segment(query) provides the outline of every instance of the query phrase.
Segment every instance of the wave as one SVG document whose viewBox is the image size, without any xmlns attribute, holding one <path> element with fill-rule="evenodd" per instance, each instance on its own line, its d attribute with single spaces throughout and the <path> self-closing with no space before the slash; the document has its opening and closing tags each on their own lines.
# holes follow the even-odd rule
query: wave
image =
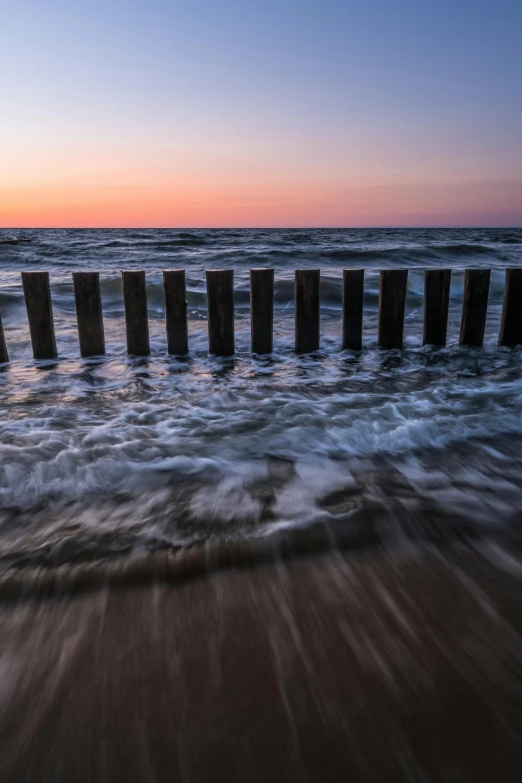
<svg viewBox="0 0 522 783">
<path fill-rule="evenodd" d="M 178 248 L 207 245 L 208 239 L 194 235 L 185 235 L 181 234 L 178 238 L 166 239 L 149 238 L 136 240 L 137 239 L 118 239 L 107 242 L 101 244 L 100 248 L 113 248 L 138 249 L 167 250 L 173 248 Z"/>
<path fill-rule="evenodd" d="M 457 255 L 475 255 L 490 254 L 494 253 L 494 249 L 487 245 L 482 245 L 478 243 L 462 243 L 456 244 L 439 245 L 429 248 L 434 253 L 441 251 Z"/>
<path fill-rule="evenodd" d="M 24 303 L 24 299 L 22 290 L 18 291 L 8 291 L 0 289 L 0 313 L 14 306 L 20 305 Z"/>
<path fill-rule="evenodd" d="M 336 308 L 340 307 L 342 296 L 342 278 L 327 277 L 323 275 L 320 284 L 320 299 L 322 308 L 332 306 Z M 186 280 L 187 284 L 187 297 L 189 308 L 207 310 L 207 296 L 204 276 L 200 279 L 195 276 L 188 276 Z M 101 280 L 101 288 L 102 298 L 106 306 L 117 305 L 123 308 L 123 298 L 121 277 L 116 277 Z M 294 279 L 276 279 L 274 287 L 274 302 L 276 307 L 284 307 L 293 302 L 294 294 Z M 149 281 L 147 283 L 147 296 L 149 308 L 153 310 L 157 309 L 164 310 L 164 289 L 162 281 Z M 250 289 L 248 280 L 236 279 L 234 294 L 235 307 L 241 309 L 250 309 Z M 373 302 L 378 294 L 377 288 L 370 290 L 367 284 L 365 295 Z M 70 284 L 66 284 L 67 291 L 72 302 L 72 289 Z"/>
<path fill-rule="evenodd" d="M 225 476 L 212 483 L 189 482 L 160 485 L 152 473 L 152 487 L 140 483 L 133 494 L 106 497 L 91 489 L 86 499 L 62 503 L 50 493 L 45 501 L 12 509 L 11 518 L 7 509 L 0 509 L 4 530 L 19 527 L 16 537 L 5 540 L 5 531 L 0 546 L 0 574 L 6 570 L 84 564 L 94 561 L 107 564 L 126 556 L 149 554 L 163 550 L 193 552 L 201 545 L 242 551 L 260 548 L 280 555 L 282 546 L 291 551 L 315 551 L 325 544 L 354 548 L 371 545 L 393 547 L 411 539 L 418 543 L 490 536 L 506 536 L 521 531 L 522 519 L 520 512 L 522 493 L 518 479 L 522 465 L 514 447 L 499 451 L 498 441 L 483 448 L 476 444 L 465 450 L 438 450 L 437 456 L 427 460 L 414 455 L 348 463 L 310 455 L 296 461 L 284 460 L 267 470 L 249 465 L 238 466 L 235 482 Z M 392 504 L 395 510 L 393 527 L 388 526 Z M 502 470 L 507 459 L 511 470 Z"/>
<path fill-rule="evenodd" d="M 322 312 L 329 309 L 340 310 L 342 302 L 342 271 L 322 272 L 320 280 L 320 304 Z M 123 315 L 123 294 L 121 273 L 110 277 L 106 277 L 101 273 L 101 292 L 104 312 Z M 200 273 L 190 272 L 186 275 L 187 299 L 190 312 L 205 312 L 207 308 L 207 295 L 204 270 Z M 276 309 L 286 309 L 294 304 L 294 281 L 293 270 L 280 270 L 276 269 L 274 288 L 274 304 Z M 75 308 L 71 276 L 67 273 L 60 281 L 51 280 L 52 297 L 57 316 L 60 312 L 73 313 Z M 161 274 L 155 273 L 147 275 L 147 296 L 150 313 L 164 313 L 164 288 Z M 250 307 L 250 287 L 248 270 L 238 271 L 235 276 L 234 299 L 236 310 L 247 313 Z M 19 276 L 15 274 L 13 282 L 9 287 L 0 288 L 0 308 L 5 311 L 23 303 L 23 293 Z M 378 271 L 368 269 L 365 275 L 364 290 L 364 306 L 374 313 L 378 304 L 379 286 Z M 409 306 L 417 307 L 424 294 L 424 270 L 410 269 L 408 280 L 408 296 L 412 297 Z M 492 270 L 489 300 L 489 308 L 501 304 L 504 292 L 504 270 Z M 450 296 L 452 301 L 460 303 L 462 296 L 463 272 L 455 271 L 452 275 Z"/>
<path fill-rule="evenodd" d="M 369 269 L 389 268 L 395 266 L 414 268 L 445 266 L 461 269 L 468 265 L 488 266 L 518 266 L 521 262 L 522 231 L 462 230 L 369 230 L 286 229 L 282 230 L 153 230 L 113 230 L 58 231 L 33 231 L 30 238 L 0 231 L 0 244 L 5 244 L 3 255 L 10 267 L 55 269 L 60 272 L 89 267 L 110 273 L 123 266 L 153 270 L 174 264 L 195 273 L 214 266 L 229 266 L 243 271 L 253 266 L 269 264 L 282 271 L 300 267 L 320 266 L 324 269 L 360 266 Z M 16 253 L 9 254 L 9 247 L 15 245 Z"/>
<path fill-rule="evenodd" d="M 520 379 L 477 384 L 474 377 L 453 377 L 461 359 L 456 356 L 453 367 L 448 363 L 442 380 L 427 388 L 407 389 L 391 394 L 347 385 L 347 377 L 311 396 L 297 384 L 275 385 L 268 397 L 266 387 L 228 381 L 227 389 L 211 391 L 212 378 L 201 388 L 192 380 L 175 408 L 168 384 L 159 399 L 119 406 L 107 405 L 107 411 L 42 405 L 35 420 L 8 419 L 4 425 L 4 438 L 0 448 L 0 493 L 3 507 L 59 496 L 67 502 L 97 492 L 99 497 L 146 495 L 169 487 L 171 481 L 192 483 L 192 491 L 225 482 L 214 496 L 226 515 L 247 515 L 244 507 L 238 511 L 243 490 L 265 482 L 272 469 L 268 457 L 303 465 L 297 495 L 303 495 L 303 485 L 320 496 L 325 487 L 343 483 L 346 470 L 342 460 L 447 449 L 474 439 L 509 435 L 519 437 L 522 432 L 520 412 L 522 388 Z M 197 495 L 197 506 L 201 520 L 211 515 L 203 495 Z M 416 365 L 406 361 L 402 377 L 408 379 Z M 372 383 L 385 373 L 390 390 L 395 388 L 388 373 L 376 371 Z M 126 510 L 127 525 L 134 515 L 131 508 Z M 293 508 L 304 505 L 294 497 Z"/>
<path fill-rule="evenodd" d="M 91 551 L 86 550 L 72 560 L 46 550 L 32 554 L 22 553 L 4 558 L 0 557 L 0 599 L 3 602 L 36 596 L 40 599 L 58 593 L 61 597 L 103 589 L 124 589 L 134 586 L 166 584 L 180 584 L 197 579 L 203 579 L 220 571 L 260 567 L 269 563 L 279 563 L 321 553 L 353 550 L 380 545 L 373 531 L 334 523 L 326 524 L 322 523 L 306 529 L 282 530 L 266 536 L 199 543 L 186 547 L 162 545 L 145 553 L 128 551 L 100 557 L 95 545 Z"/>
<path fill-rule="evenodd" d="M 16 245 L 26 243 L 31 243 L 33 240 L 30 238 L 19 237 L 21 238 L 12 237 L 14 238 L 10 238 L 4 239 L 0 238 L 0 246 L 5 246 Z"/>
<path fill-rule="evenodd" d="M 454 258 L 477 255 L 494 255 L 495 251 L 491 247 L 475 243 L 471 244 L 460 243 L 462 244 L 428 245 L 416 247 L 400 247 L 367 249 L 342 249 L 326 250 L 321 253 L 324 257 L 336 260 L 358 260 L 362 262 L 377 259 L 387 261 L 398 258 L 419 263 L 425 259 L 441 258 L 450 257 Z"/>
<path fill-rule="evenodd" d="M 283 241 L 287 243 L 293 243 L 312 242 L 316 241 L 320 237 L 315 237 L 313 233 L 307 233 L 301 232 L 299 233 L 283 234 Z"/>
</svg>

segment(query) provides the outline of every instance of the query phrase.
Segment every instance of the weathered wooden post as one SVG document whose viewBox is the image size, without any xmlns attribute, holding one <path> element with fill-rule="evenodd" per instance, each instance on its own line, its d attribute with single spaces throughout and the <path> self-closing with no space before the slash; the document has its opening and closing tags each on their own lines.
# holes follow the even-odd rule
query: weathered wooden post
<svg viewBox="0 0 522 783">
<path fill-rule="evenodd" d="M 511 268 L 506 270 L 504 296 L 502 315 L 498 344 L 499 346 L 512 347 L 522 344 L 522 268 Z"/>
<path fill-rule="evenodd" d="M 427 270 L 425 274 L 424 297 L 424 314 L 423 345 L 427 344 L 442 347 L 446 345 L 450 286 L 451 276 L 451 270 Z"/>
<path fill-rule="evenodd" d="M 362 350 L 363 301 L 364 287 L 364 269 L 357 269 L 355 270 L 343 270 L 342 309 L 343 313 L 342 332 L 342 348 L 358 351 Z"/>
<path fill-rule="evenodd" d="M 206 270 L 208 314 L 209 353 L 218 356 L 232 356 L 234 352 L 234 275 L 233 270 Z"/>
<path fill-rule="evenodd" d="M 274 295 L 274 270 L 269 268 L 250 269 L 250 293 L 251 315 L 251 351 L 256 354 L 271 354 L 273 349 L 273 317 Z"/>
<path fill-rule="evenodd" d="M 386 349 L 402 349 L 403 345 L 405 305 L 408 273 L 408 269 L 400 269 L 380 271 L 378 342 L 379 347 Z"/>
<path fill-rule="evenodd" d="M 186 294 L 186 282 L 185 269 L 163 271 L 166 317 L 166 325 L 168 348 L 168 354 L 176 356 L 185 356 L 189 353 L 188 341 L 187 301 Z"/>
<path fill-rule="evenodd" d="M 127 348 L 129 355 L 146 356 L 150 353 L 146 284 L 145 271 L 122 271 L 122 277 L 126 326 Z"/>
<path fill-rule="evenodd" d="M 318 350 L 320 345 L 320 297 L 319 293 L 320 281 L 320 269 L 301 269 L 295 271 L 295 286 L 294 291 L 295 313 L 295 353 L 304 354 Z"/>
<path fill-rule="evenodd" d="M 95 272 L 72 272 L 77 318 L 80 349 L 80 353 L 83 358 L 105 355 L 105 342 L 99 273 Z"/>
<path fill-rule="evenodd" d="M 33 354 L 35 360 L 57 359 L 57 353 L 50 287 L 49 272 L 22 272 L 22 280 L 29 325 Z"/>
<path fill-rule="evenodd" d="M 9 357 L 7 347 L 6 345 L 2 319 L 0 314 L 0 364 L 3 364 L 9 362 Z"/>
<path fill-rule="evenodd" d="M 484 336 L 487 313 L 487 308 L 490 280 L 490 270 L 465 270 L 463 305 L 460 336 L 460 345 L 474 347 L 483 347 Z"/>
</svg>

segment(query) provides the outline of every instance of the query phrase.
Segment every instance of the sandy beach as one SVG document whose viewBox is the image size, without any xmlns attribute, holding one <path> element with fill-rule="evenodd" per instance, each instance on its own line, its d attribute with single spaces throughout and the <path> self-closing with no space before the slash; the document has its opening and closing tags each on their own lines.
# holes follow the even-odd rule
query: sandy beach
<svg viewBox="0 0 522 783">
<path fill-rule="evenodd" d="M 333 552 L 263 562 L 250 544 L 241 553 L 205 547 L 181 554 L 172 554 L 7 577 L 0 587 L 0 780 L 5 781 L 207 781 L 514 781 L 520 779 L 522 714 L 521 597 L 518 560 L 496 545 L 481 553 L 467 548 L 418 551 L 415 556 Z"/>
</svg>

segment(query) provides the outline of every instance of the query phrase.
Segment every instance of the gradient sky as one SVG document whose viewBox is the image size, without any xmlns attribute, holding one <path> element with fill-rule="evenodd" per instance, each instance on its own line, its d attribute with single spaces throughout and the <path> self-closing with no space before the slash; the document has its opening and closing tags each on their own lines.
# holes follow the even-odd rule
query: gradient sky
<svg viewBox="0 0 522 783">
<path fill-rule="evenodd" d="M 140 0 L 75 2 L 71 0 L 2 0 L 0 31 L 0 142 L 0 226 L 257 226 L 522 225 L 522 0 L 256 0 Z"/>
</svg>

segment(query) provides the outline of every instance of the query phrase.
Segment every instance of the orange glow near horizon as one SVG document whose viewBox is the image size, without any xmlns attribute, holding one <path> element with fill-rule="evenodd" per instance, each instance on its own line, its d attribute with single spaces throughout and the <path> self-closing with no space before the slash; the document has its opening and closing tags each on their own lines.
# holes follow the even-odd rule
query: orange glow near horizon
<svg viewBox="0 0 522 783">
<path fill-rule="evenodd" d="M 79 139 L 59 144 L 47 134 L 39 146 L 12 138 L 8 155 L 0 153 L 0 226 L 8 228 L 67 227 L 332 227 L 521 225 L 522 181 L 506 167 L 484 161 L 479 169 L 474 155 L 466 156 L 465 145 L 448 153 L 445 144 L 438 148 L 430 137 L 430 156 L 406 147 L 398 134 L 385 148 L 372 135 L 340 137 L 335 132 L 327 143 L 316 135 L 294 140 L 285 134 L 244 141 L 241 136 L 182 135 L 172 140 L 160 135 L 148 147 L 142 138 L 127 141 L 127 146 Z"/>
<path fill-rule="evenodd" d="M 18 138 L 14 130 L 0 152 L 0 227 L 60 227 L 331 227 L 520 225 L 522 221 L 522 178 L 510 158 L 484 157 L 463 136 L 450 141 L 425 128 L 406 131 L 402 127 L 387 128 L 386 144 L 380 128 L 373 131 L 328 129 L 324 133 L 312 128 L 295 135 L 292 128 L 247 130 L 220 125 L 217 120 L 190 133 L 185 129 L 169 135 L 167 131 L 131 131 L 120 140 L 116 131 L 90 138 L 75 124 L 66 132 L 58 127 L 48 126 L 37 141 L 31 135 Z"/>
<path fill-rule="evenodd" d="M 520 223 L 513 205 L 520 202 L 521 187 L 492 181 L 457 184 L 445 182 L 431 183 L 346 184 L 334 181 L 261 182 L 254 184 L 243 182 L 204 183 L 179 181 L 174 185 L 165 183 L 87 184 L 83 186 L 65 182 L 52 185 L 45 183 L 19 185 L 10 188 L 0 185 L 0 226 L 5 228 L 66 227 L 241 227 L 348 226 L 511 225 Z"/>
</svg>

